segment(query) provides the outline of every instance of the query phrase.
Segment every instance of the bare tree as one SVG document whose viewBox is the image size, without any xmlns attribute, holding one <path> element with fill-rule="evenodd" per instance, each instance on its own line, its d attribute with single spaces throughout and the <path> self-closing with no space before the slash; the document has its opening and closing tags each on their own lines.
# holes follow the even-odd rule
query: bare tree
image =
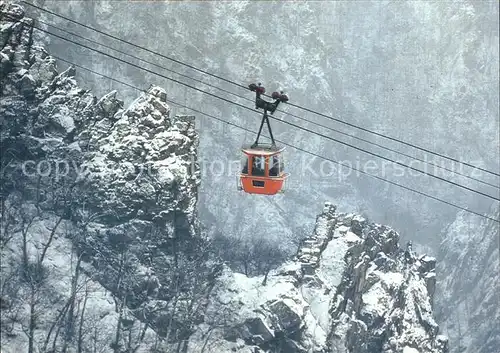
<svg viewBox="0 0 500 353">
<path fill-rule="evenodd" d="M 0 200 L 1 215 L 0 224 L 0 252 L 4 249 L 13 237 L 15 233 L 17 233 L 22 230 L 18 224 L 20 218 L 19 211 L 20 205 L 11 198 L 7 201 L 3 196 Z"/>
<path fill-rule="evenodd" d="M 85 289 L 83 302 L 79 323 L 78 337 L 77 346 L 77 351 L 78 353 L 82 353 L 83 348 L 84 332 L 84 328 L 85 314 L 87 302 L 89 294 L 89 290 L 88 283 L 87 281 L 85 284 Z"/>
<path fill-rule="evenodd" d="M 126 303 L 126 297 L 125 293 L 127 284 L 124 280 L 126 255 L 126 250 L 122 248 L 122 251 L 120 255 L 118 272 L 116 279 L 117 282 L 115 287 L 116 295 L 114 296 L 115 304 L 115 309 L 118 314 L 118 318 L 115 331 L 115 336 L 114 341 L 111 345 L 115 353 L 119 353 L 121 344 L 120 345 L 121 334 L 122 326 L 121 328 L 123 313 Z"/>
<path fill-rule="evenodd" d="M 23 329 L 28 338 L 28 353 L 34 353 L 35 331 L 37 327 L 40 314 L 37 309 L 37 307 L 42 297 L 41 292 L 42 288 L 45 284 L 48 274 L 43 262 L 54 237 L 56 231 L 61 222 L 62 218 L 60 217 L 52 229 L 46 242 L 41 244 L 41 255 L 36 255 L 36 260 L 31 258 L 28 249 L 28 238 L 27 236 L 29 228 L 33 221 L 32 217 L 23 228 L 22 233 L 22 278 L 29 288 L 28 300 L 29 312 L 29 320 L 28 329 Z"/>
<path fill-rule="evenodd" d="M 280 248 L 276 244 L 272 244 L 268 239 L 264 238 L 259 238 L 253 245 L 253 251 L 254 261 L 257 273 L 265 275 L 262 284 L 266 286 L 269 273 L 273 269 L 285 261 L 286 257 L 286 253 Z"/>
<path fill-rule="evenodd" d="M 309 237 L 313 232 L 313 227 L 315 226 L 311 224 L 309 225 L 304 224 L 304 225 L 299 226 L 295 229 L 291 235 L 287 236 L 287 240 L 294 248 L 294 253 L 297 253 L 305 238 Z"/>
<path fill-rule="evenodd" d="M 234 321 L 234 313 L 227 307 L 221 304 L 221 308 L 219 312 L 215 313 L 215 316 L 208 318 L 207 325 L 208 323 L 208 327 L 207 331 L 202 334 L 203 345 L 202 346 L 199 353 L 204 353 L 208 346 L 212 336 L 213 332 L 218 329 L 224 329 L 232 326 Z"/>
<path fill-rule="evenodd" d="M 64 342 L 62 350 L 63 353 L 67 352 L 68 345 L 72 340 L 74 336 L 74 330 L 76 321 L 75 308 L 75 304 L 78 292 L 78 285 L 80 274 L 80 267 L 82 259 L 82 254 L 80 254 L 77 260 L 71 282 L 71 291 L 70 296 L 68 300 L 68 307 L 66 320 L 65 325 L 65 329 Z"/>
</svg>

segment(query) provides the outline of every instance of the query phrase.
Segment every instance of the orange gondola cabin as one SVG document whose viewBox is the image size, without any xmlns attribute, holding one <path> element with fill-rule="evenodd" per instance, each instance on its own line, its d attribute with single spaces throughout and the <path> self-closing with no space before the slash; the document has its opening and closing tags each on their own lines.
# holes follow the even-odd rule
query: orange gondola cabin
<svg viewBox="0 0 500 353">
<path fill-rule="evenodd" d="M 274 195 L 283 191 L 284 183 L 288 175 L 284 170 L 284 166 L 282 154 L 281 154 L 285 147 L 279 148 L 271 145 L 267 146 L 260 145 L 257 147 L 250 147 L 241 149 L 245 156 L 242 171 L 240 175 L 240 181 L 241 189 L 248 193 L 253 194 Z"/>
<path fill-rule="evenodd" d="M 256 108 L 264 109 L 264 113 L 256 140 L 252 145 L 241 149 L 244 155 L 244 159 L 241 172 L 239 176 L 239 182 L 238 189 L 250 194 L 274 195 L 283 191 L 283 187 L 288 175 L 284 170 L 284 165 L 282 153 L 285 148 L 276 146 L 271 129 L 267 112 L 272 114 L 276 109 L 279 103 L 288 101 L 288 97 L 282 93 L 273 92 L 272 97 L 276 102 L 268 102 L 259 97 L 266 91 L 259 83 L 258 86 L 252 83 L 249 87 L 251 90 L 256 92 Z M 264 123 L 266 121 L 272 144 L 259 144 L 259 139 Z"/>
</svg>

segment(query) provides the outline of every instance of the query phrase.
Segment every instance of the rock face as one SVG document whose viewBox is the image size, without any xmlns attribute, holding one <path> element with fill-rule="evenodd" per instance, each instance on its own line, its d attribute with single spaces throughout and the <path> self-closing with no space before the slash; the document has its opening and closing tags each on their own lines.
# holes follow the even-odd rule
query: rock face
<svg viewBox="0 0 500 353">
<path fill-rule="evenodd" d="M 366 229 L 366 242 L 350 249 L 348 257 L 354 256 L 356 260 L 350 263 L 342 282 L 339 286 L 331 311 L 334 318 L 331 333 L 333 351 L 374 352 L 397 352 L 414 349 L 420 352 L 447 352 L 447 338 L 438 335 L 438 326 L 433 318 L 432 308 L 433 294 L 435 286 L 435 260 L 427 256 L 416 257 L 409 245 L 404 252 L 397 245 L 398 236 L 394 231 L 385 227 L 373 226 Z M 346 336 L 339 334 L 345 332 Z"/>
<path fill-rule="evenodd" d="M 192 116 L 171 116 L 165 90 L 154 86 L 144 92 L 125 110 L 115 90 L 99 99 L 77 86 L 74 67 L 58 74 L 54 60 L 43 49 L 33 44 L 31 20 L 25 18 L 23 8 L 1 1 L 0 5 L 2 36 L 0 63 L 2 67 L 0 106 L 2 155 L 6 152 L 7 160 L 2 159 L 2 200 L 15 192 L 26 203 L 33 203 L 40 214 L 49 212 L 70 222 L 73 226 L 66 236 L 74 243 L 76 255 L 84 260 L 80 265 L 88 276 L 99 282 L 116 296 L 120 318 L 127 307 L 163 337 L 170 335 L 178 341 L 189 335 L 204 308 L 203 299 L 210 291 L 212 279 L 219 267 L 206 250 L 208 246 L 200 234 L 196 211 L 197 191 L 200 180 L 196 152 L 199 141 Z"/>
<path fill-rule="evenodd" d="M 142 95 L 126 110 L 112 116 L 114 120 L 111 128 L 107 130 L 102 126 L 109 125 L 108 121 L 100 121 L 90 129 L 81 134 L 89 137 L 88 144 L 89 152 L 85 159 L 79 180 L 89 189 L 99 190 L 98 194 L 92 194 L 88 201 L 96 212 L 113 211 L 107 218 L 116 220 L 137 219 L 152 221 L 165 220 L 174 209 L 179 209 L 178 219 L 183 218 L 186 223 L 194 224 L 194 212 L 196 200 L 196 187 L 199 182 L 197 177 L 196 152 L 198 140 L 194 128 L 194 117 L 180 117 L 170 118 L 165 92 L 157 87 L 153 87 L 147 93 Z M 110 109 L 116 108 L 115 91 L 99 101 L 96 105 Z M 194 234 L 193 228 L 190 232 Z"/>
<path fill-rule="evenodd" d="M 432 305 L 435 282 L 435 260 L 427 256 L 417 256 L 411 249 L 411 244 L 404 251 L 399 245 L 399 234 L 387 227 L 369 223 L 360 216 L 338 213 L 332 204 L 326 202 L 324 212 L 318 216 L 314 233 L 304 241 L 295 259 L 272 272 L 263 285 L 264 277 L 250 278 L 227 271 L 220 278 L 209 311 L 214 318 L 220 317 L 216 313 L 224 313 L 231 329 L 215 330 L 217 346 L 210 352 L 285 352 L 289 353 L 322 352 L 418 352 L 447 353 L 447 338 L 438 334 L 439 329 L 432 315 Z"/>
<path fill-rule="evenodd" d="M 75 71 L 73 66 L 58 75 L 54 60 L 42 48 L 32 44 L 30 20 L 25 18 L 23 8 L 1 1 L 0 6 L 1 12 L 3 45 L 0 59 L 6 69 L 2 71 L 1 100 L 2 148 L 15 157 L 5 171 L 14 177 L 10 183 L 32 181 L 40 177 L 44 180 L 68 185 L 79 190 L 73 199 L 63 207 L 70 206 L 72 217 L 81 222 L 89 214 L 97 215 L 108 224 L 123 225 L 132 220 L 151 223 L 166 231 L 175 218 L 175 229 L 185 236 L 193 237 L 198 231 L 196 221 L 197 188 L 200 181 L 196 153 L 199 141 L 194 128 L 194 116 L 171 116 L 165 91 L 158 87 L 152 87 L 124 110 L 115 90 L 98 100 L 88 92 L 79 88 L 74 78 Z M 25 86 L 23 77 L 29 77 L 30 84 Z"/>
<path fill-rule="evenodd" d="M 439 286 L 436 295 L 436 317 L 443 330 L 450 339 L 450 351 L 454 353 L 492 353 L 497 352 L 500 345 L 500 331 L 499 322 L 500 318 L 499 295 L 500 291 L 499 282 L 500 263 L 499 256 L 499 227 L 498 223 L 480 218 L 466 213 L 460 213 L 455 221 L 443 231 L 441 241 L 437 271 Z M 500 210 L 497 206 L 492 208 L 490 214 L 492 218 L 500 219 Z"/>
</svg>

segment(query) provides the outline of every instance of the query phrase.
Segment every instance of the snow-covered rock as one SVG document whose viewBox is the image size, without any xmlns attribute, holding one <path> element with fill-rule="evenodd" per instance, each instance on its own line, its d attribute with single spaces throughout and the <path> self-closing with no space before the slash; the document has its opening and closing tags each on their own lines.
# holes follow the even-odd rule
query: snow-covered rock
<svg viewBox="0 0 500 353">
<path fill-rule="evenodd" d="M 267 276 L 249 278 L 243 275 L 226 270 L 218 279 L 207 313 L 214 321 L 226 324 L 221 329 L 214 323 L 212 329 L 213 344 L 210 352 L 248 352 L 248 346 L 255 348 L 257 352 L 284 352 L 291 353 L 322 352 L 416 352 L 442 353 L 447 352 L 447 338 L 439 334 L 439 328 L 433 318 L 432 306 L 433 294 L 428 289 L 434 278 L 434 259 L 427 256 L 416 256 L 409 244 L 405 250 L 399 246 L 399 234 L 387 227 L 370 223 L 358 215 L 337 213 L 334 205 L 326 203 L 323 213 L 317 217 L 315 230 L 302 244 L 295 258 L 273 271 Z"/>
<path fill-rule="evenodd" d="M 152 86 L 125 109 L 114 91 L 98 99 L 89 92 L 78 87 L 73 66 L 59 74 L 52 58 L 40 47 L 36 46 L 22 8 L 2 1 L 1 28 L 6 28 L 3 47 L 2 68 L 0 106 L 2 157 L 5 150 L 9 160 L 2 167 L 2 188 L 7 198 L 17 193 L 18 204 L 31 204 L 38 214 L 49 214 L 72 225 L 64 235 L 72 245 L 56 249 L 82 260 L 77 266 L 113 299 L 119 327 L 106 340 L 110 350 L 132 344 L 128 331 L 132 322 L 139 322 L 137 343 L 152 329 L 163 340 L 170 334 L 175 333 L 172 339 L 177 341 L 190 334 L 192 323 L 200 320 L 203 298 L 207 296 L 212 282 L 210 278 L 218 271 L 217 262 L 212 260 L 200 235 L 196 211 L 197 191 L 200 179 L 196 153 L 199 140 L 194 128 L 194 116 L 171 116 L 166 93 L 161 87 Z M 24 211 L 16 211 L 15 215 L 2 214 L 2 221 L 8 221 L 9 227 L 2 229 L 2 250 L 19 257 L 19 247 L 10 242 L 26 224 Z M 48 312 L 46 325 L 40 319 L 33 328 L 40 331 L 33 344 L 41 348 L 51 327 L 55 330 L 64 329 L 65 322 L 58 319 L 58 314 Z M 32 257 L 40 258 L 44 242 L 39 242 Z M 50 345 L 62 338 L 52 334 L 48 339 Z M 20 56 L 29 58 L 29 63 L 16 60 Z M 79 344 L 73 334 L 71 344 L 75 347 Z M 66 292 L 69 281 L 59 289 Z M 157 337 L 156 350 L 162 344 Z M 29 76 L 29 82 L 19 80 Z M 57 311 L 57 305 L 47 309 Z M 18 310 L 16 305 L 7 310 Z"/>
</svg>

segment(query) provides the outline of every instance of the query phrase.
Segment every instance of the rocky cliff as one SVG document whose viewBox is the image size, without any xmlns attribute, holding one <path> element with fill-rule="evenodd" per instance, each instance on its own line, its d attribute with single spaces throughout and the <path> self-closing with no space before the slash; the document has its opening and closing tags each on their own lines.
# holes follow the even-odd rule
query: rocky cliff
<svg viewBox="0 0 500 353">
<path fill-rule="evenodd" d="M 21 283 L 41 293 L 44 286 L 54 289 L 54 274 L 49 265 L 57 254 L 51 250 L 62 230 L 72 246 L 58 249 L 73 254 L 78 259 L 79 276 L 86 276 L 113 293 L 118 319 L 117 332 L 122 332 L 126 324 L 122 322 L 125 316 L 140 317 L 145 324 L 144 333 L 150 326 L 161 332 L 168 330 L 179 337 L 189 334 L 190 324 L 203 308 L 202 299 L 210 290 L 210 278 L 218 268 L 205 251 L 206 243 L 201 237 L 196 213 L 197 191 L 200 180 L 196 152 L 199 141 L 194 128 L 194 116 L 171 116 L 165 91 L 158 87 L 151 87 L 125 109 L 114 91 L 98 99 L 89 92 L 78 87 L 73 66 L 59 74 L 54 59 L 41 47 L 34 43 L 32 20 L 24 16 L 24 10 L 19 6 L 1 2 L 1 43 L 0 64 L 2 68 L 0 101 L 2 160 L 2 223 L 6 225 L 2 237 L 2 251 L 13 260 L 2 272 L 12 275 L 12 282 Z M 42 338 L 32 335 L 29 330 L 51 332 L 51 327 L 67 327 L 67 323 L 60 320 L 57 305 L 48 305 L 48 315 L 39 315 L 40 303 L 31 314 L 28 309 L 25 320 L 11 319 L 11 335 L 20 338 L 24 329 L 28 327 L 28 345 L 39 345 L 47 337 L 49 346 L 58 339 L 53 334 Z M 16 291 L 2 294 L 8 312 L 24 311 L 22 301 L 14 300 Z M 48 223 L 49 234 L 31 232 L 43 219 Z M 106 344 L 116 347 L 127 346 L 119 333 Z M 35 281 L 29 269 L 34 266 L 45 275 Z M 70 314 L 60 309 L 74 320 L 83 313 L 73 309 Z M 76 333 L 71 333 L 64 339 L 76 345 Z M 70 290 L 72 304 L 81 298 Z"/>
<path fill-rule="evenodd" d="M 171 116 L 165 90 L 153 86 L 125 109 L 114 91 L 99 99 L 76 85 L 74 67 L 59 73 L 54 59 L 33 41 L 31 19 L 25 18 L 22 7 L 1 2 L 0 103 L 2 159 L 2 256 L 2 348 L 7 352 L 71 352 L 214 352 L 278 352 L 289 353 L 366 352 L 443 353 L 447 351 L 447 339 L 438 334 L 438 328 L 432 317 L 432 303 L 435 284 L 435 259 L 414 254 L 410 247 L 403 250 L 399 244 L 399 235 L 390 228 L 371 223 L 359 216 L 337 212 L 329 202 L 316 220 L 314 232 L 304 240 L 294 258 L 263 276 L 249 277 L 233 271 L 218 259 L 211 243 L 201 234 L 197 214 L 197 190 L 200 180 L 197 152 L 198 141 L 193 117 Z"/>
<path fill-rule="evenodd" d="M 219 323 L 226 322 L 220 327 L 213 325 L 212 343 L 207 349 L 211 352 L 323 352 L 413 352 L 447 352 L 447 338 L 438 334 L 439 329 L 432 315 L 432 304 L 435 287 L 435 259 L 425 256 L 417 256 L 411 249 L 411 245 L 404 250 L 399 245 L 399 234 L 387 227 L 370 223 L 358 215 L 338 213 L 332 204 L 326 202 L 324 210 L 317 218 L 314 232 L 302 244 L 295 259 L 272 271 L 268 276 L 250 278 L 227 270 L 220 278 L 208 311 L 215 318 L 219 317 Z"/>
</svg>

